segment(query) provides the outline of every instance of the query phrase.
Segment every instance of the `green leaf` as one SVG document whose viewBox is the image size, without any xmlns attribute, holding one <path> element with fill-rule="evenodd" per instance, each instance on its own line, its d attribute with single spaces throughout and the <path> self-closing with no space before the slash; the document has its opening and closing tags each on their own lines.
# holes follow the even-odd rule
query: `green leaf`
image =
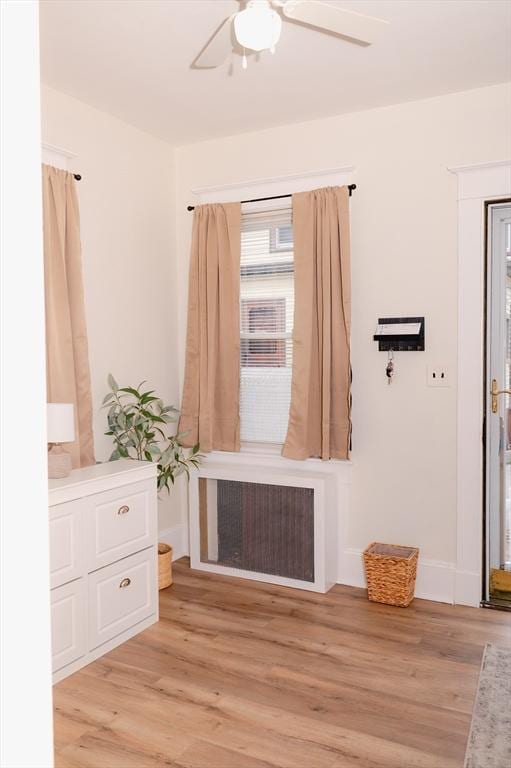
<svg viewBox="0 0 511 768">
<path fill-rule="evenodd" d="M 109 403 L 114 397 L 114 393 L 110 392 L 103 398 L 102 405 L 103 406 Z"/>
<path fill-rule="evenodd" d="M 144 455 L 147 461 L 152 462 L 153 459 L 151 454 L 148 450 L 144 451 Z"/>
<path fill-rule="evenodd" d="M 171 406 L 166 406 L 162 408 L 162 413 L 167 413 L 172 412 L 178 414 L 181 412 L 176 408 L 174 406 L 170 405 Z"/>
<path fill-rule="evenodd" d="M 152 443 L 148 445 L 148 450 L 151 454 L 152 456 L 156 456 L 160 457 L 161 455 L 161 451 L 159 447 L 154 443 Z"/>
<path fill-rule="evenodd" d="M 112 390 L 113 392 L 117 392 L 119 388 L 117 383 L 115 379 L 111 373 L 109 373 L 108 376 L 107 381 L 109 386 Z"/>
<path fill-rule="evenodd" d="M 138 399 L 142 398 L 139 392 L 139 391 L 131 387 L 124 387 L 119 389 L 120 392 L 125 392 L 132 395 Z"/>
<path fill-rule="evenodd" d="M 198 443 L 193 446 L 191 453 L 194 455 L 198 453 L 200 449 L 200 443 Z"/>
<path fill-rule="evenodd" d="M 107 414 L 107 418 L 111 418 L 116 412 L 118 408 L 117 404 L 114 403 L 110 408 Z"/>
<path fill-rule="evenodd" d="M 165 417 L 162 417 L 148 411 L 142 408 L 141 412 L 146 418 L 151 420 L 152 422 L 165 423 L 166 423 L 166 421 Z"/>
<path fill-rule="evenodd" d="M 110 456 L 109 461 L 114 461 L 119 459 L 120 457 L 119 451 L 117 450 L 118 449 L 114 450 Z"/>
<path fill-rule="evenodd" d="M 140 402 L 143 404 L 156 401 L 159 399 L 151 393 L 155 392 L 153 390 L 147 392 L 142 394 L 140 398 Z"/>
</svg>

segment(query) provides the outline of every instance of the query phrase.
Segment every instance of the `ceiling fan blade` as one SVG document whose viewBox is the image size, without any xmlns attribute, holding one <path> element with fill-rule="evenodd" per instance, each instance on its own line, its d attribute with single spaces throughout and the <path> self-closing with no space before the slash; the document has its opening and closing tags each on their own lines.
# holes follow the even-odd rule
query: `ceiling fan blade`
<svg viewBox="0 0 511 768">
<path fill-rule="evenodd" d="M 342 9 L 332 5 L 314 0 L 289 0 L 282 7 L 283 14 L 292 21 L 312 26 L 356 41 L 368 45 L 372 43 L 389 22 L 373 17 Z"/>
<path fill-rule="evenodd" d="M 232 39 L 232 22 L 234 15 L 225 19 L 193 62 L 192 66 L 195 68 L 213 68 L 219 66 L 226 60 L 233 48 Z"/>
</svg>

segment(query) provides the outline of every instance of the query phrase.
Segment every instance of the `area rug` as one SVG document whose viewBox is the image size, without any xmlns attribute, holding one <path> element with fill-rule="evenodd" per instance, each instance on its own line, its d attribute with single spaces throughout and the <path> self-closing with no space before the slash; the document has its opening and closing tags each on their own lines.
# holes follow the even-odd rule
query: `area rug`
<svg viewBox="0 0 511 768">
<path fill-rule="evenodd" d="M 509 768 L 511 764 L 511 650 L 500 648 L 492 644 L 487 644 L 484 652 L 465 759 L 465 768 Z"/>
</svg>

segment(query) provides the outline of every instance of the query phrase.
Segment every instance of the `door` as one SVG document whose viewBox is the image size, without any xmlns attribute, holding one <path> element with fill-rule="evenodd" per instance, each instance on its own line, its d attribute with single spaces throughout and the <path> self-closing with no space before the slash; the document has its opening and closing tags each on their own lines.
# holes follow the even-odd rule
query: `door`
<svg viewBox="0 0 511 768">
<path fill-rule="evenodd" d="M 486 400 L 486 553 L 486 590 L 485 599 L 493 604 L 511 607 L 511 201 L 488 204 L 487 209 L 488 220 L 487 281 Z"/>
</svg>

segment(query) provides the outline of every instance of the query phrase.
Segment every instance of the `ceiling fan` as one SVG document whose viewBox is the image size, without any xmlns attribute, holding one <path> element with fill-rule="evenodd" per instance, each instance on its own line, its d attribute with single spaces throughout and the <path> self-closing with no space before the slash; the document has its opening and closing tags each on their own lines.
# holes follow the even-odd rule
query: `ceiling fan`
<svg viewBox="0 0 511 768">
<path fill-rule="evenodd" d="M 237 47 L 243 49 L 243 68 L 246 69 L 246 51 L 255 52 L 266 50 L 273 52 L 280 37 L 283 17 L 296 23 L 310 27 L 318 31 L 336 35 L 362 45 L 370 45 L 389 22 L 374 17 L 347 10 L 316 0 L 245 0 L 244 8 L 225 19 L 195 60 L 193 66 L 199 68 L 212 68 L 220 66 Z"/>
</svg>

